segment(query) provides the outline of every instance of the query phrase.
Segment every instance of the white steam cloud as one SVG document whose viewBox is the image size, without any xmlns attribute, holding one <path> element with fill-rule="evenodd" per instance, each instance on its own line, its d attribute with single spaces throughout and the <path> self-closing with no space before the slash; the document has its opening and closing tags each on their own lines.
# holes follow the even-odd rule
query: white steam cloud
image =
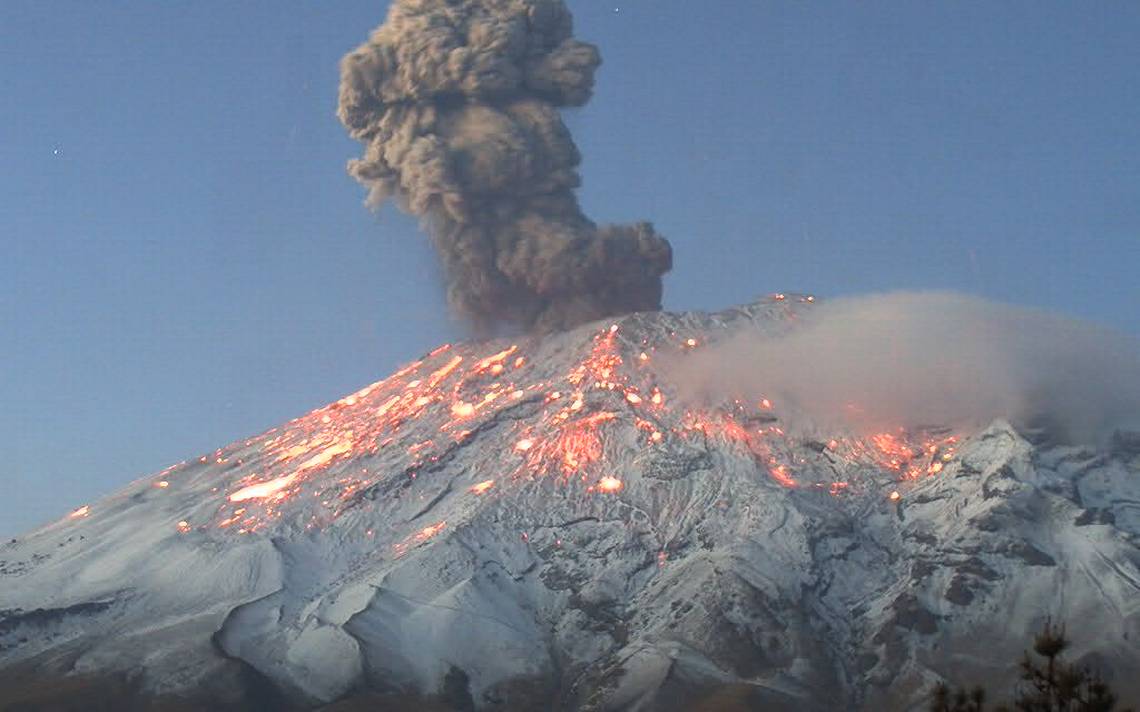
<svg viewBox="0 0 1140 712">
<path fill-rule="evenodd" d="M 743 333 L 662 364 L 688 397 L 709 400 L 769 398 L 783 412 L 799 412 L 821 425 L 845 427 L 864 432 L 903 426 L 979 427 L 1002 417 L 1017 425 L 1047 426 L 1062 439 L 1081 442 L 1100 441 L 1118 428 L 1134 428 L 1140 420 L 1140 348 L 1134 339 L 1106 328 L 1053 314 L 946 292 L 899 293 L 825 301 L 801 314 L 788 333 L 778 336 Z"/>
</svg>

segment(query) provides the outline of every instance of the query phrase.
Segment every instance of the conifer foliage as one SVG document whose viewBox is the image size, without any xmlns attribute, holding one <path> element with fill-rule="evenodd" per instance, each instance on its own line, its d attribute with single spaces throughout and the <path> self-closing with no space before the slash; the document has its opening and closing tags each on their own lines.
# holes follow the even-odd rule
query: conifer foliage
<svg viewBox="0 0 1140 712">
<path fill-rule="evenodd" d="M 1011 705 L 998 705 L 993 712 L 1132 712 L 1117 707 L 1117 697 L 1102 678 L 1089 668 L 1064 661 L 1061 656 L 1069 644 L 1063 627 L 1047 620 L 1041 632 L 1034 637 L 1033 655 L 1026 651 L 1020 665 L 1021 679 Z M 969 690 L 962 688 L 952 690 L 943 683 L 936 688 L 929 708 L 931 712 L 985 712 L 986 691 L 979 686 Z"/>
</svg>

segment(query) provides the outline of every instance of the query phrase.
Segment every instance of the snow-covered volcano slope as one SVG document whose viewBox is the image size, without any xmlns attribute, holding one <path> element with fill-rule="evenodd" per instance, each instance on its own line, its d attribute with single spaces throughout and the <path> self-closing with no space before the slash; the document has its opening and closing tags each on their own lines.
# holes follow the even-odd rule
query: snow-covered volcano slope
<svg viewBox="0 0 1140 712">
<path fill-rule="evenodd" d="M 1094 660 L 1128 699 L 1137 694 L 1140 651 L 1140 446 L 1126 436 L 1101 453 L 1050 444 L 1046 433 L 1019 433 L 1002 421 L 978 433 L 892 431 L 868 438 L 789 427 L 779 403 L 732 403 L 710 410 L 686 410 L 654 368 L 659 354 L 703 347 L 742 329 L 773 333 L 792 327 L 811 298 L 782 296 L 716 314 L 639 314 L 536 341 L 480 343 L 440 348 L 387 379 L 286 425 L 161 472 L 0 549 L 0 671 L 9 680 L 108 680 L 133 695 L 188 700 L 204 707 L 313 707 L 374 691 L 432 697 L 458 709 L 689 709 L 703 698 L 777 709 L 899 709 L 918 704 L 938 679 L 1008 682 L 1025 641 L 1048 614 L 1069 621 L 1075 656 Z"/>
</svg>

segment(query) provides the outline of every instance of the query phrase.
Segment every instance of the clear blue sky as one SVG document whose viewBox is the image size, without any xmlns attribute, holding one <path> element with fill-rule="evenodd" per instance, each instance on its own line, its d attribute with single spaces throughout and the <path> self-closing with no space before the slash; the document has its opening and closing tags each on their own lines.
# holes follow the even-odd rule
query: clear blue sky
<svg viewBox="0 0 1140 712">
<path fill-rule="evenodd" d="M 430 254 L 411 220 L 391 210 L 374 216 L 361 206 L 362 191 L 344 172 L 344 161 L 360 152 L 335 119 L 338 59 L 384 18 L 387 2 L 359 1 L 190 2 L 7 0 L 0 13 L 0 536 L 18 533 L 171 463 L 265 429 L 363 386 L 463 330 L 446 318 Z M 772 291 L 808 291 L 826 296 L 908 288 L 950 288 L 1098 320 L 1140 334 L 1140 4 L 1128 2 L 774 3 L 745 0 L 570 0 L 580 38 L 599 44 L 604 60 L 593 102 L 567 117 L 584 156 L 582 204 L 598 221 L 651 219 L 675 245 L 676 267 L 666 281 L 667 308 L 720 308 Z"/>
</svg>

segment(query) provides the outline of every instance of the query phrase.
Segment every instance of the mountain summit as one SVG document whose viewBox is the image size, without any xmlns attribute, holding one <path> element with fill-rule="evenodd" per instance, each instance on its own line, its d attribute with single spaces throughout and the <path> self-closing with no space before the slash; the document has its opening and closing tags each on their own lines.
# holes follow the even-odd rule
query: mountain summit
<svg viewBox="0 0 1140 712">
<path fill-rule="evenodd" d="M 826 430 L 769 401 L 689 405 L 658 366 L 744 331 L 776 337 L 816 305 L 808 295 L 778 295 L 720 313 L 640 313 L 551 336 L 442 346 L 384 380 L 277 428 L 144 478 L 0 549 L 0 702 L 26 709 L 93 709 L 92 700 L 104 700 L 110 709 L 449 709 L 464 710 L 901 709 L 921 705 L 939 681 L 1009 684 L 1021 649 L 1046 615 L 1069 621 L 1073 656 L 1099 668 L 1127 700 L 1140 690 L 1140 528 L 1140 438 L 1125 434 L 1099 450 L 1060 444 L 1045 430 L 1019 429 L 1002 420 L 968 433 L 933 427 L 866 434 Z"/>
</svg>

